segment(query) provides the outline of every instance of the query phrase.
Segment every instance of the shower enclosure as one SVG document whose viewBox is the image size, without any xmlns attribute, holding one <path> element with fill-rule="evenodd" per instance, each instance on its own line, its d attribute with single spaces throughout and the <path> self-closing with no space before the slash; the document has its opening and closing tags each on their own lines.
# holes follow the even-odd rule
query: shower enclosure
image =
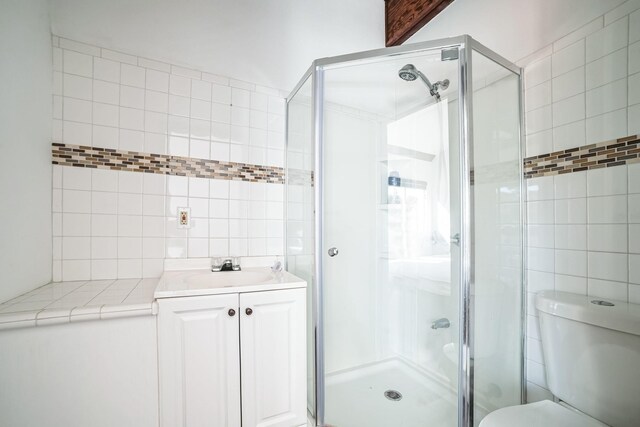
<svg viewBox="0 0 640 427">
<path fill-rule="evenodd" d="M 473 426 L 494 409 L 521 403 L 523 399 L 523 243 L 521 125 L 521 69 L 467 36 L 316 60 L 287 100 L 286 223 L 286 268 L 309 282 L 308 410 L 318 426 L 355 427 Z"/>
</svg>

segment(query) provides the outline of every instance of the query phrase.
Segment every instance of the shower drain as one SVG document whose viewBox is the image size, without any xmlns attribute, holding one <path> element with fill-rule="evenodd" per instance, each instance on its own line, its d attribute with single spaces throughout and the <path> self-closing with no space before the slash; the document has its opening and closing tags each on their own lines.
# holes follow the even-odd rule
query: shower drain
<svg viewBox="0 0 640 427">
<path fill-rule="evenodd" d="M 384 396 L 388 399 L 393 401 L 397 401 L 401 400 L 403 396 L 402 395 L 401 393 L 395 390 L 388 390 L 384 392 Z"/>
</svg>

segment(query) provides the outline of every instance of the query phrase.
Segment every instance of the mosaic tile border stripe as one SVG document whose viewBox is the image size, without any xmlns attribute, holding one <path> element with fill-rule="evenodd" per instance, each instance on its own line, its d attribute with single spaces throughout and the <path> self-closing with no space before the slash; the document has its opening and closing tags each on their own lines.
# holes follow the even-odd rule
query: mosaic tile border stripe
<svg viewBox="0 0 640 427">
<path fill-rule="evenodd" d="M 524 171 L 525 179 L 546 176 L 562 174 L 600 168 L 616 166 L 640 162 L 640 136 L 634 135 L 613 140 L 530 157 L 524 159 Z"/>
<path fill-rule="evenodd" d="M 52 143 L 52 164 L 66 166 L 91 168 L 182 176 L 214 179 L 247 181 L 284 184 L 284 169 L 278 167 L 232 162 L 148 153 L 136 152 L 94 147 L 73 145 L 61 143 Z"/>
</svg>

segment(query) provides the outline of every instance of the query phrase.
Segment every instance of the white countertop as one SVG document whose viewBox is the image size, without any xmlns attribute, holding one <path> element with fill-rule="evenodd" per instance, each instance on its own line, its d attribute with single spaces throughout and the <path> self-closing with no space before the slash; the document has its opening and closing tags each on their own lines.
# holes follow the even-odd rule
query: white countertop
<svg viewBox="0 0 640 427">
<path fill-rule="evenodd" d="M 154 295 L 159 279 L 129 279 L 65 282 L 52 282 L 4 303 L 0 304 L 0 329 L 6 329 L 64 323 L 86 320 L 96 320 L 120 317 L 127 317 L 157 314 Z"/>
<path fill-rule="evenodd" d="M 267 267 L 248 267 L 239 272 L 229 271 L 225 272 L 211 272 L 210 268 L 175 271 L 165 271 L 155 291 L 155 298 L 165 298 L 251 292 L 307 287 L 307 282 L 286 271 L 274 273 Z"/>
</svg>

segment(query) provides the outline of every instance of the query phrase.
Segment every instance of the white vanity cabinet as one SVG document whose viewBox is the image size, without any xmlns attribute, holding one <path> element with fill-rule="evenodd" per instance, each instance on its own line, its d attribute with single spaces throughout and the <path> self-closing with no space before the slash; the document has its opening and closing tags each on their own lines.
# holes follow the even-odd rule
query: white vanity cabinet
<svg viewBox="0 0 640 427">
<path fill-rule="evenodd" d="M 306 369 L 305 288 L 287 289 L 159 299 L 158 332 L 160 383 L 160 415 L 162 427 L 296 427 L 306 424 Z"/>
</svg>

